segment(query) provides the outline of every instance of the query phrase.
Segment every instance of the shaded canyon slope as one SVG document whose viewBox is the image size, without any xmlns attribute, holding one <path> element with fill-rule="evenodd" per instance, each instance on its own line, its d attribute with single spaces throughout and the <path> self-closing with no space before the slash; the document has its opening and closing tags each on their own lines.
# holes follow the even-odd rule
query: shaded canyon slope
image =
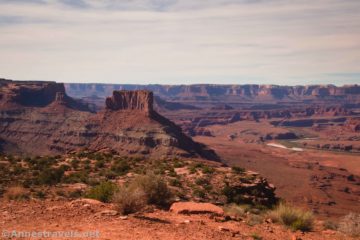
<svg viewBox="0 0 360 240">
<path fill-rule="evenodd" d="M 217 155 L 203 145 L 195 142 L 189 137 L 182 133 L 181 128 L 176 125 L 153 110 L 153 94 L 149 91 L 114 91 L 112 97 L 106 98 L 105 107 L 101 112 L 95 113 L 90 110 L 86 104 L 67 95 L 63 84 L 52 82 L 22 82 L 0 79 L 0 150 L 6 153 L 28 155 L 35 155 L 60 154 L 84 149 L 114 151 L 120 154 L 141 154 L 156 157 L 165 157 L 178 155 L 190 157 L 199 157 L 212 160 L 218 160 Z"/>
</svg>

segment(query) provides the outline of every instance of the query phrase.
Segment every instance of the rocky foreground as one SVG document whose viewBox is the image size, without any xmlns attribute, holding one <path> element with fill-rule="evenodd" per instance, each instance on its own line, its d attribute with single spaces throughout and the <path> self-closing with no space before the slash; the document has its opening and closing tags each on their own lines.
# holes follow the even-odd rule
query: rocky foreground
<svg viewBox="0 0 360 240">
<path fill-rule="evenodd" d="M 234 239 L 295 240 L 351 239 L 340 233 L 330 230 L 324 230 L 321 226 L 322 222 L 317 222 L 317 225 L 313 232 L 306 233 L 294 232 L 280 225 L 272 223 L 268 220 L 259 220 L 255 217 L 244 217 L 238 220 L 230 220 L 223 216 L 214 217 L 212 213 L 182 214 L 162 210 L 150 209 L 145 212 L 122 216 L 115 210 L 113 205 L 99 202 L 95 200 L 83 199 L 71 201 L 58 200 L 50 201 L 13 202 L 1 201 L 0 214 L 0 229 L 7 231 L 46 231 L 50 232 L 63 231 L 76 231 L 81 233 L 90 231 L 99 233 L 99 238 L 92 239 L 185 239 L 193 239 Z M 16 239 L 14 238 L 8 238 L 4 235 L 1 239 Z M 71 238 L 60 238 L 63 239 L 73 239 Z"/>
</svg>

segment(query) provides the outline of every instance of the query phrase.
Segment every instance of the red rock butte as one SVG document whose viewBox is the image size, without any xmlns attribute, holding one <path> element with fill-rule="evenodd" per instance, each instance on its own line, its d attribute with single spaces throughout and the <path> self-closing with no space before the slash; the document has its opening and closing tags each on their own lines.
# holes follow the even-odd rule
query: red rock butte
<svg viewBox="0 0 360 240">
<path fill-rule="evenodd" d="M 32 155 L 50 155 L 59 154 L 86 149 L 96 151 L 113 151 L 123 155 L 140 154 L 152 157 L 185 156 L 218 160 L 217 155 L 203 144 L 199 144 L 183 133 L 180 127 L 153 110 L 153 93 L 145 90 L 127 91 L 114 91 L 112 96 L 107 98 L 105 102 L 106 107 L 103 111 L 96 113 L 91 111 L 86 104 L 67 95 L 63 84 L 52 82 L 15 81 L 0 79 L 0 127 L 0 152 L 11 154 Z"/>
<path fill-rule="evenodd" d="M 146 112 L 152 112 L 153 110 L 153 93 L 150 91 L 144 90 L 130 91 L 122 90 L 120 91 L 113 91 L 113 93 L 112 97 L 108 97 L 105 102 L 106 104 L 106 109 L 115 110 L 140 110 Z"/>
</svg>

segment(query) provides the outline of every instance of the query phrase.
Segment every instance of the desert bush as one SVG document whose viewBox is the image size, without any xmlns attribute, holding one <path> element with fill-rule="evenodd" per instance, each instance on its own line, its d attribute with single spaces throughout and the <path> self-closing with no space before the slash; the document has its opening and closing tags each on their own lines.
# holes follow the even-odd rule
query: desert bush
<svg viewBox="0 0 360 240">
<path fill-rule="evenodd" d="M 103 168 L 105 165 L 105 161 L 103 160 L 99 160 L 101 161 L 97 161 L 95 164 L 95 167 L 98 168 Z"/>
<path fill-rule="evenodd" d="M 262 237 L 256 233 L 252 233 L 254 234 L 251 234 L 251 237 L 255 240 L 261 240 L 264 238 Z"/>
<path fill-rule="evenodd" d="M 350 213 L 347 215 L 340 221 L 338 230 L 350 236 L 355 237 L 360 237 L 360 214 L 358 213 Z"/>
<path fill-rule="evenodd" d="M 245 216 L 246 213 L 246 209 L 243 207 L 236 204 L 231 204 L 224 206 L 224 213 L 229 216 L 233 216 L 237 218 L 239 218 Z"/>
<path fill-rule="evenodd" d="M 194 174 L 198 171 L 197 170 L 195 166 L 190 166 L 189 168 L 189 172 L 190 174 Z"/>
<path fill-rule="evenodd" d="M 222 190 L 222 193 L 226 198 L 227 203 L 234 203 L 238 204 L 251 203 L 251 201 L 250 201 L 245 198 L 244 197 L 244 193 L 242 189 L 237 187 L 230 186 L 229 183 L 225 183 L 225 184 Z"/>
<path fill-rule="evenodd" d="M 147 202 L 147 198 L 145 193 L 142 189 L 138 188 L 128 187 L 123 186 L 118 189 L 118 190 L 114 195 L 112 199 L 112 202 L 116 204 L 117 210 L 122 214 L 128 214 L 137 212 L 144 208 Z"/>
<path fill-rule="evenodd" d="M 68 192 L 68 197 L 71 198 L 76 198 L 74 199 L 79 198 L 82 196 L 82 191 L 78 189 L 73 191 Z"/>
<path fill-rule="evenodd" d="M 328 220 L 324 222 L 323 225 L 324 229 L 337 230 L 338 228 L 338 224 L 333 222 L 329 220 Z"/>
<path fill-rule="evenodd" d="M 43 169 L 43 170 L 39 175 L 37 179 L 37 180 L 39 184 L 48 185 L 53 185 L 58 183 L 61 182 L 62 178 L 64 174 L 64 169 L 62 168 L 49 168 L 47 169 Z"/>
<path fill-rule="evenodd" d="M 85 196 L 89 198 L 95 199 L 104 202 L 110 202 L 114 194 L 118 189 L 118 188 L 114 183 L 108 182 L 102 182 L 98 185 L 93 187 L 89 190 Z"/>
<path fill-rule="evenodd" d="M 263 221 L 263 216 L 257 215 L 253 215 L 251 214 L 247 220 L 246 223 L 250 226 L 254 226 L 262 223 Z"/>
<path fill-rule="evenodd" d="M 176 187 L 181 187 L 182 185 L 181 181 L 179 179 L 175 178 L 176 179 L 170 179 L 169 182 L 170 185 Z"/>
<path fill-rule="evenodd" d="M 197 197 L 201 198 L 205 198 L 206 196 L 206 195 L 205 191 L 196 187 L 196 188 L 193 189 L 193 194 Z"/>
<path fill-rule="evenodd" d="M 111 169 L 112 171 L 118 175 L 122 175 L 126 174 L 130 170 L 130 166 L 129 165 L 126 161 L 122 160 L 118 161 L 111 167 Z"/>
<path fill-rule="evenodd" d="M 29 191 L 24 188 L 20 186 L 13 186 L 8 188 L 4 195 L 8 200 L 22 200 L 29 199 Z"/>
<path fill-rule="evenodd" d="M 72 159 L 70 163 L 71 165 L 71 166 L 75 171 L 79 166 L 80 161 L 77 159 L 73 159 L 73 161 Z"/>
<path fill-rule="evenodd" d="M 199 177 L 201 178 L 197 178 L 195 181 L 196 184 L 199 185 L 208 185 L 209 184 L 209 180 L 207 178 Z"/>
<path fill-rule="evenodd" d="M 34 195 L 36 198 L 45 199 L 46 195 L 46 193 L 40 190 L 36 191 L 35 191 Z"/>
<path fill-rule="evenodd" d="M 173 167 L 176 168 L 181 168 L 185 166 L 185 163 L 181 161 L 177 160 L 174 160 L 174 162 Z"/>
<path fill-rule="evenodd" d="M 232 172 L 236 174 L 240 174 L 245 172 L 245 169 L 240 167 L 234 166 L 232 168 Z"/>
<path fill-rule="evenodd" d="M 18 175 L 19 175 L 25 172 L 25 169 L 20 165 L 22 164 L 15 164 L 13 167 L 12 172 L 13 174 Z"/>
<path fill-rule="evenodd" d="M 148 173 L 145 175 L 140 175 L 136 177 L 130 185 L 130 188 L 137 189 L 137 188 L 142 190 L 145 194 L 147 199 L 147 203 L 152 204 L 154 204 L 160 206 L 168 206 L 172 198 L 172 194 L 166 183 L 162 177 L 153 173 Z"/>
<path fill-rule="evenodd" d="M 213 167 L 205 165 L 205 166 L 202 167 L 202 173 L 205 174 L 211 174 L 215 172 L 215 169 Z"/>
<path fill-rule="evenodd" d="M 294 231 L 298 230 L 305 231 L 311 231 L 313 227 L 314 223 L 314 219 L 312 213 L 308 211 L 304 211 L 300 209 L 281 203 L 272 211 L 268 214 L 268 217 L 274 222 L 278 222 L 288 227 Z"/>
<path fill-rule="evenodd" d="M 167 170 L 169 171 L 168 175 L 171 177 L 176 177 L 177 175 L 176 170 L 175 172 L 174 168 L 169 169 L 171 170 Z"/>
<path fill-rule="evenodd" d="M 82 172 L 78 172 L 72 173 L 65 177 L 64 182 L 69 183 L 77 183 L 81 182 L 86 183 L 89 181 L 89 177 L 87 172 L 85 171 L 80 171 Z"/>
</svg>

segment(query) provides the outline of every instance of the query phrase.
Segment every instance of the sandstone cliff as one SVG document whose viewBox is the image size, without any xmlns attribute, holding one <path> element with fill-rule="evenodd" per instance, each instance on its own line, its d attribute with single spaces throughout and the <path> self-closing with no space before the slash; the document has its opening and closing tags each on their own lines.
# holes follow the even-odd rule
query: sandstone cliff
<svg viewBox="0 0 360 240">
<path fill-rule="evenodd" d="M 113 95 L 106 100 L 106 107 L 102 112 L 96 113 L 86 110 L 82 104 L 67 96 L 63 85 L 51 82 L 20 82 L 1 80 L 0 113 L 0 148 L 3 152 L 30 155 L 58 154 L 85 149 L 114 151 L 124 155 L 133 154 L 142 154 L 157 157 L 164 157 L 178 155 L 193 157 L 201 157 L 214 160 L 218 159 L 215 153 L 183 134 L 179 127 L 153 110 L 153 94 L 148 91 L 114 91 Z"/>
<path fill-rule="evenodd" d="M 139 85 L 117 84 L 64 84 L 70 96 L 87 97 L 93 95 L 101 97 L 107 96 L 114 90 L 120 89 L 125 90 L 131 90 L 146 89 L 152 91 L 156 95 L 166 100 L 183 101 L 222 101 L 220 102 L 242 101 L 265 102 L 265 103 L 282 101 L 286 102 L 311 101 L 344 101 L 348 101 L 360 103 L 360 85 L 345 85 L 340 87 L 332 85 L 287 86 L 269 85 L 215 85 L 209 84 L 187 85 Z"/>
<path fill-rule="evenodd" d="M 144 90 L 134 91 L 128 91 L 122 90 L 124 91 L 114 91 L 112 97 L 110 97 L 106 98 L 106 108 L 112 110 L 140 110 L 146 112 L 152 112 L 153 110 L 153 93 L 149 91 Z"/>
</svg>

